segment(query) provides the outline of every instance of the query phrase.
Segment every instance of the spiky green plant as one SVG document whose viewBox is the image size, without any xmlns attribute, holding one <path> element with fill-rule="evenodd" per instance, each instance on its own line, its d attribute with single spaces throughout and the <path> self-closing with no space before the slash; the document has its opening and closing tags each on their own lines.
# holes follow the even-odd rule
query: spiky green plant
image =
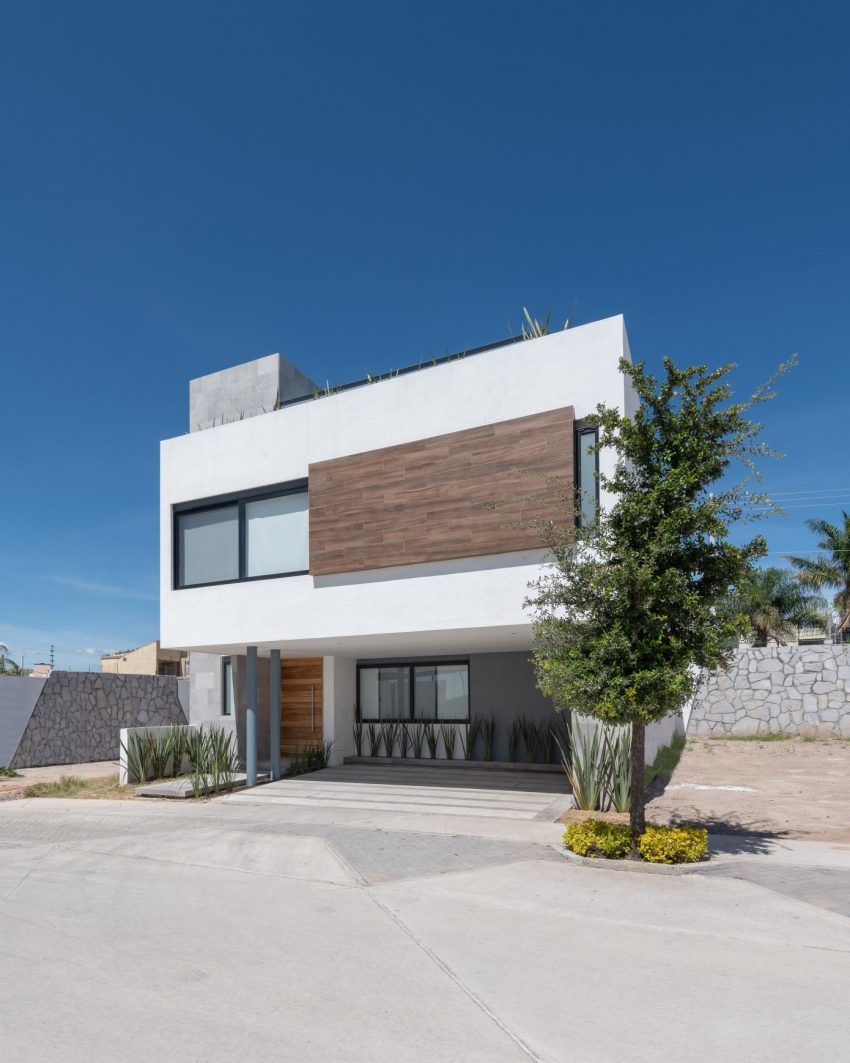
<svg viewBox="0 0 850 1063">
<path fill-rule="evenodd" d="M 407 759 L 410 747 L 411 735 L 408 723 L 402 721 L 399 725 L 398 737 L 399 735 L 399 751 L 401 758 Z"/>
<path fill-rule="evenodd" d="M 439 736 L 434 721 L 428 720 L 422 723 L 426 743 L 429 753 L 430 759 L 436 759 L 437 755 L 437 748 Z"/>
<path fill-rule="evenodd" d="M 532 764 L 536 759 L 540 737 L 540 726 L 534 721 L 521 716 L 518 721 L 520 732 L 525 749 L 526 761 Z"/>
<path fill-rule="evenodd" d="M 148 765 L 146 753 L 146 745 L 141 734 L 135 731 L 131 730 L 128 736 L 127 744 L 120 743 L 126 759 L 128 774 L 128 782 L 144 783 L 148 778 Z"/>
<path fill-rule="evenodd" d="M 186 745 L 188 728 L 184 725 L 172 724 L 170 733 L 171 747 L 171 776 L 175 778 L 181 774 L 186 751 Z"/>
<path fill-rule="evenodd" d="M 288 773 L 292 777 L 324 769 L 328 766 L 333 743 L 331 740 L 313 739 L 299 745 L 290 761 Z"/>
<path fill-rule="evenodd" d="M 630 806 L 631 784 L 631 728 L 627 725 L 623 726 L 605 725 L 603 738 L 604 752 L 603 758 L 605 779 L 603 788 L 606 804 L 618 812 L 628 812 Z"/>
<path fill-rule="evenodd" d="M 442 724 L 440 727 L 440 736 L 442 737 L 445 754 L 446 759 L 450 760 L 454 759 L 454 754 L 457 735 L 456 725 L 450 724 Z"/>
<path fill-rule="evenodd" d="M 601 727 L 583 727 L 573 715 L 570 726 L 570 747 L 571 757 L 559 743 L 562 765 L 570 784 L 576 808 L 583 810 L 593 811 L 598 808 L 605 779 L 603 737 Z"/>
<path fill-rule="evenodd" d="M 169 731 L 161 732 L 148 731 L 146 735 L 147 743 L 147 754 L 153 779 L 160 779 L 166 777 L 169 764 L 171 759 L 172 741 Z"/>
<path fill-rule="evenodd" d="M 362 756 L 363 732 L 363 722 L 359 718 L 355 720 L 353 727 L 353 734 L 356 752 L 357 757 Z"/>
<path fill-rule="evenodd" d="M 411 742 L 414 759 L 422 759 L 423 746 L 425 737 L 424 728 L 422 723 L 417 722 L 411 725 L 410 731 L 411 735 Z"/>
<path fill-rule="evenodd" d="M 494 753 L 495 731 L 495 718 L 492 714 L 481 718 L 481 731 L 484 749 L 483 753 L 485 761 L 492 761 Z"/>
<path fill-rule="evenodd" d="M 375 722 L 371 721 L 366 724 L 366 732 L 369 749 L 369 756 L 374 758 L 379 756 L 383 735 L 383 729 Z"/>
<path fill-rule="evenodd" d="M 462 746 L 464 758 L 468 760 L 474 759 L 475 746 L 481 731 L 482 721 L 479 717 L 472 715 L 462 736 Z"/>
<path fill-rule="evenodd" d="M 393 756 L 399 733 L 399 724 L 394 721 L 388 721 L 383 724 L 382 732 L 383 731 L 384 754 L 387 758 Z"/>
<path fill-rule="evenodd" d="M 508 737 L 508 758 L 511 763 L 516 762 L 518 748 L 522 735 L 521 720 L 517 718 L 513 720 Z"/>
<path fill-rule="evenodd" d="M 543 764 L 551 764 L 555 746 L 555 739 L 553 730 L 551 725 L 545 722 L 540 724 L 540 747 L 542 751 Z"/>
</svg>

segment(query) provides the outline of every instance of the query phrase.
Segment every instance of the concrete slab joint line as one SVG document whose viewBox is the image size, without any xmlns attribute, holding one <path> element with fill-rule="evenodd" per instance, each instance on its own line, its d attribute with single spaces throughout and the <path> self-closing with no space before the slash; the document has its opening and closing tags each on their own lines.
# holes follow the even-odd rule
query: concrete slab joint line
<svg viewBox="0 0 850 1063">
<path fill-rule="evenodd" d="M 543 1063 L 543 1059 L 516 1033 L 508 1027 L 464 981 L 436 953 L 417 937 L 414 933 L 392 909 L 377 897 L 371 889 L 366 889 L 367 894 L 375 905 L 397 925 L 414 943 L 497 1027 L 530 1059 L 538 1063 Z"/>
</svg>

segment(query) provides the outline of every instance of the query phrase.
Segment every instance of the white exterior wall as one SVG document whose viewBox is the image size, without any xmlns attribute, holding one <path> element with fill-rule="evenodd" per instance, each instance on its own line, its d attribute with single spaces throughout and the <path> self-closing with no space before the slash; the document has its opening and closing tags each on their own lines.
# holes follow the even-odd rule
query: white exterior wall
<svg viewBox="0 0 850 1063">
<path fill-rule="evenodd" d="M 162 646 L 235 653 L 252 643 L 263 651 L 278 646 L 285 655 L 356 656 L 518 650 L 530 646 L 530 624 L 522 606 L 531 580 L 538 575 L 543 550 L 316 578 L 308 575 L 180 590 L 172 590 L 172 505 L 306 478 L 309 464 L 572 405 L 578 420 L 594 411 L 599 402 L 622 409 L 629 403 L 617 362 L 628 350 L 623 319 L 618 316 L 530 341 L 511 345 L 242 421 L 164 441 L 161 448 L 161 634 Z M 599 456 L 603 470 L 610 466 L 612 455 Z"/>
</svg>

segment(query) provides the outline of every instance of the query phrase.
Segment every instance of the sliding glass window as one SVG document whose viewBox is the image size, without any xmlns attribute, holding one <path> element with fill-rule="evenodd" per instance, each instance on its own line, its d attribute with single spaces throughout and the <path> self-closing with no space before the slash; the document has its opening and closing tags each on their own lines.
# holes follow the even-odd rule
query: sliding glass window
<svg viewBox="0 0 850 1063">
<path fill-rule="evenodd" d="M 211 584 L 306 573 L 309 567 L 308 524 L 308 497 L 305 483 L 297 486 L 271 492 L 177 507 L 174 516 L 174 584 L 176 588 L 196 587 Z"/>
<path fill-rule="evenodd" d="M 364 720 L 406 720 L 467 721 L 469 717 L 469 666 L 467 662 L 448 662 L 429 664 L 398 664 L 375 666 L 363 665 L 358 668 L 360 717 Z"/>
</svg>

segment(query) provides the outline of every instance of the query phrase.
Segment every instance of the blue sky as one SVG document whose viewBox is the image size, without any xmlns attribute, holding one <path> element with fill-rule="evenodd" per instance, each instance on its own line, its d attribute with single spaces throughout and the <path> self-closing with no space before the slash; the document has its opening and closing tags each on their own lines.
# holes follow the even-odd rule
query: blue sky
<svg viewBox="0 0 850 1063">
<path fill-rule="evenodd" d="M 502 337 L 519 326 L 520 306 L 564 318 L 576 301 L 578 323 L 623 312 L 636 358 L 739 363 L 735 384 L 746 393 L 794 350 L 801 362 L 766 413 L 767 439 L 789 455 L 768 468 L 766 486 L 786 496 L 788 517 L 765 525 L 773 556 L 815 545 L 801 522 L 809 515 L 837 518 L 850 501 L 848 454 L 848 241 L 850 237 L 850 19 L 846 5 L 763 3 L 389 3 L 49 2 L 8 0 L 0 17 L 0 354 L 4 482 L 0 545 L 0 638 L 31 663 L 55 645 L 59 666 L 97 667 L 100 652 L 156 638 L 158 441 L 187 430 L 188 378 L 279 350 L 316 379 L 340 382 Z"/>
</svg>

